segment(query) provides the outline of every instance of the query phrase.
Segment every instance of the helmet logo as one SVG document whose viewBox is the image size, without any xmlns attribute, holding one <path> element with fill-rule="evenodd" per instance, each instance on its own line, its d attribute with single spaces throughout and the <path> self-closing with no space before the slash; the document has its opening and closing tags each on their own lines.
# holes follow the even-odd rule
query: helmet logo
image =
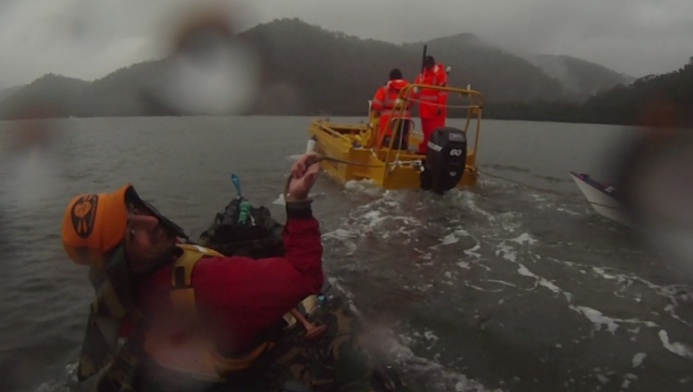
<svg viewBox="0 0 693 392">
<path fill-rule="evenodd" d="M 98 202 L 98 195 L 93 194 L 81 196 L 72 207 L 71 214 L 72 222 L 75 233 L 82 238 L 88 238 L 91 234 L 93 230 L 96 214 L 96 210 Z"/>
</svg>

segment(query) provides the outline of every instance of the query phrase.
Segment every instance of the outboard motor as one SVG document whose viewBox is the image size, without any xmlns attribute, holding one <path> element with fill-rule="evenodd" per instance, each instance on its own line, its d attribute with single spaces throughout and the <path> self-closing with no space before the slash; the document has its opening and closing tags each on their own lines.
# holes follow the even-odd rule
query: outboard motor
<svg viewBox="0 0 693 392">
<path fill-rule="evenodd" d="M 461 130 L 451 127 L 437 128 L 433 133 L 428 143 L 426 158 L 423 171 L 420 175 L 420 181 L 421 189 L 428 190 L 441 194 L 453 188 L 458 184 L 464 173 L 467 153 L 467 142 L 465 133 Z"/>
</svg>

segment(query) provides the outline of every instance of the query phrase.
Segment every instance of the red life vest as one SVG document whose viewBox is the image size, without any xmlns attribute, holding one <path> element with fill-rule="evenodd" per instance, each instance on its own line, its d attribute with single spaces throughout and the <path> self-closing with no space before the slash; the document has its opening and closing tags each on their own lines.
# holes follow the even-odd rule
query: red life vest
<svg viewBox="0 0 693 392">
<path fill-rule="evenodd" d="M 374 97 L 372 103 L 372 109 L 380 112 L 379 141 L 386 135 L 392 135 L 392 129 L 394 121 L 390 121 L 393 114 L 404 119 L 411 119 L 410 107 L 411 103 L 407 101 L 405 109 L 396 108 L 397 100 L 400 94 L 401 90 L 410 83 L 403 79 L 390 80 L 386 85 L 379 88 Z"/>
<path fill-rule="evenodd" d="M 446 114 L 447 92 L 433 89 L 422 88 L 417 97 L 419 101 L 419 113 L 420 117 L 436 117 Z M 443 64 L 438 63 L 431 69 L 424 69 L 423 73 L 419 74 L 416 79 L 415 84 L 420 84 L 436 86 L 447 86 L 447 74 Z"/>
</svg>

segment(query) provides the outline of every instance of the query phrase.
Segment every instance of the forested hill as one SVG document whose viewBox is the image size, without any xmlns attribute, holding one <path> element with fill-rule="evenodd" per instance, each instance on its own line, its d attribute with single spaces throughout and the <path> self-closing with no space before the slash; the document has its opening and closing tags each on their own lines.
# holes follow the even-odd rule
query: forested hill
<svg viewBox="0 0 693 392">
<path fill-rule="evenodd" d="M 280 83 L 300 92 L 302 103 L 301 111 L 305 113 L 323 113 L 342 114 L 363 113 L 366 100 L 372 96 L 376 88 L 386 82 L 388 73 L 393 68 L 401 68 L 405 78 L 412 81 L 420 70 L 423 43 L 396 45 L 376 40 L 365 40 L 339 33 L 334 33 L 294 20 L 282 20 L 259 26 L 244 33 L 244 37 L 259 49 L 265 62 L 265 74 L 269 83 Z M 452 68 L 449 79 L 451 85 L 465 86 L 469 84 L 475 89 L 483 92 L 489 104 L 504 102 L 534 102 L 540 100 L 554 100 L 565 97 L 563 87 L 559 81 L 550 77 L 528 61 L 484 44 L 470 33 L 427 41 L 428 54 L 435 56 L 437 60 Z M 261 105 L 258 110 L 271 113 L 281 109 Z M 615 78 L 609 87 L 622 83 L 624 79 Z"/>
<path fill-rule="evenodd" d="M 488 44 L 471 34 L 463 34 L 422 42 L 398 45 L 370 39 L 363 39 L 307 24 L 297 19 L 281 19 L 252 28 L 240 34 L 239 38 L 255 50 L 260 58 L 262 86 L 254 104 L 249 106 L 244 114 L 341 115 L 364 115 L 367 101 L 378 87 L 386 81 L 389 70 L 394 67 L 402 69 L 406 78 L 412 80 L 420 69 L 423 44 L 427 44 L 428 52 L 441 62 L 452 67 L 449 83 L 462 86 L 470 85 L 484 94 L 487 106 L 488 114 L 505 118 L 521 106 L 559 102 L 573 108 L 594 94 L 627 84 L 632 79 L 595 64 L 563 56 L 519 57 Z M 36 116 L 62 117 L 174 115 L 205 114 L 204 110 L 182 112 L 163 103 L 159 96 L 166 83 L 163 78 L 166 63 L 165 59 L 136 64 L 118 70 L 92 83 L 50 74 L 12 92 L 0 102 L 0 115 L 3 119 Z"/>
<path fill-rule="evenodd" d="M 620 85 L 590 98 L 584 103 L 553 101 L 530 103 L 510 103 L 486 106 L 485 116 L 494 118 L 545 121 L 618 124 L 642 126 L 673 127 L 693 127 L 693 56 L 687 64 L 675 71 L 666 74 L 645 76 L 627 85 Z"/>
</svg>

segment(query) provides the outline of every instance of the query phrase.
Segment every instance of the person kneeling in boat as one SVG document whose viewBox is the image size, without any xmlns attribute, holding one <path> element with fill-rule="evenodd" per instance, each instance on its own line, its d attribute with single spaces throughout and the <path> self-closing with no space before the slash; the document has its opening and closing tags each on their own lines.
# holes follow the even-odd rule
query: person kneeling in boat
<svg viewBox="0 0 693 392">
<path fill-rule="evenodd" d="M 320 292 L 323 282 L 321 235 L 318 222 L 312 215 L 308 193 L 319 172 L 319 165 L 311 165 L 314 155 L 302 156 L 293 167 L 286 200 L 287 221 L 282 232 L 285 256 L 260 259 L 237 256 L 226 257 L 210 249 L 184 243 L 185 232 L 140 198 L 132 186 L 127 185 L 112 193 L 78 195 L 70 201 L 63 220 L 62 239 L 67 254 L 76 263 L 90 266 L 90 279 L 98 294 L 92 303 L 78 370 L 78 380 L 95 380 L 94 391 L 177 391 L 244 390 L 263 391 L 288 390 L 305 391 L 339 390 L 346 385 L 353 390 L 370 391 L 371 368 L 369 356 L 354 341 L 350 332 L 332 342 L 327 336 L 312 344 L 299 337 L 300 324 L 289 333 L 284 317 L 305 298 Z M 340 309 L 327 314 L 342 323 Z M 337 326 L 330 336 L 343 331 Z M 339 349 L 351 350 L 340 357 Z"/>
<path fill-rule="evenodd" d="M 410 83 L 404 79 L 400 70 L 396 68 L 390 71 L 388 83 L 377 90 L 372 101 L 372 109 L 378 114 L 379 120 L 377 144 L 378 148 L 385 147 L 389 147 L 392 142 L 393 132 L 393 128 L 397 128 L 393 148 L 406 150 L 408 145 L 408 133 L 411 123 L 410 102 L 402 102 L 400 96 L 400 92 Z"/>
</svg>

